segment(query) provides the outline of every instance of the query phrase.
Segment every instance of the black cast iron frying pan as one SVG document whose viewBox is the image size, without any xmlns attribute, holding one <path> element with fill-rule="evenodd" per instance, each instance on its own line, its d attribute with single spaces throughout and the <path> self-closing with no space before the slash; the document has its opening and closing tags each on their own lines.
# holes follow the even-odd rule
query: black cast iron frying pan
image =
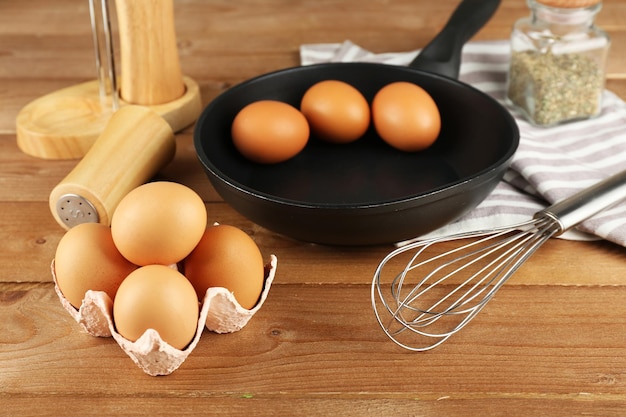
<svg viewBox="0 0 626 417">
<path fill-rule="evenodd" d="M 408 67 L 366 63 L 333 63 L 291 68 L 263 75 L 242 83 L 223 93 L 210 103 L 199 117 L 194 134 L 194 145 L 199 158 L 213 186 L 225 201 L 247 218 L 266 228 L 299 240 L 329 245 L 370 245 L 396 242 L 416 237 L 449 223 L 477 206 L 493 189 L 503 176 L 518 146 L 519 132 L 514 119 L 498 102 L 480 91 L 457 80 L 463 44 L 488 21 L 499 5 L 499 0 L 463 0 L 445 27 Z M 370 102 L 380 88 L 393 81 L 410 81 L 427 90 L 437 103 L 442 119 L 442 131 L 432 148 L 416 153 L 406 153 L 393 149 L 382 141 L 371 127 L 363 138 L 346 145 L 329 144 L 312 137 L 303 151 L 291 160 L 275 165 L 263 165 L 250 162 L 239 154 L 232 143 L 230 131 L 233 118 L 246 104 L 263 99 L 281 100 L 298 107 L 303 94 L 312 84 L 327 79 L 346 81 L 359 89 Z"/>
</svg>

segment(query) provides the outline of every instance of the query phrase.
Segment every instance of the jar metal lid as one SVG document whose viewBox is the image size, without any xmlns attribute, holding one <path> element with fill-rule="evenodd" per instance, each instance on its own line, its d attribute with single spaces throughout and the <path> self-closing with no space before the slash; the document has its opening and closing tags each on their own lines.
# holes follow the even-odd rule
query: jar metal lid
<svg viewBox="0 0 626 417">
<path fill-rule="evenodd" d="M 603 0 L 536 0 L 536 2 L 550 7 L 559 8 L 584 8 L 592 6 L 599 4 Z"/>
</svg>

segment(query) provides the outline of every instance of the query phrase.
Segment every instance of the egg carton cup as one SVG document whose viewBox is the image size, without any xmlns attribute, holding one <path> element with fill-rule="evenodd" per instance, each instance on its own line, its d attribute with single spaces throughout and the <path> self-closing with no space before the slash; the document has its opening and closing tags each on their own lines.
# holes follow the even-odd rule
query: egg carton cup
<svg viewBox="0 0 626 417">
<path fill-rule="evenodd" d="M 215 287 L 207 289 L 201 308 L 195 335 L 189 345 L 183 350 L 177 349 L 165 342 L 155 329 L 147 329 L 140 338 L 133 342 L 125 338 L 116 331 L 112 316 L 113 302 L 107 293 L 100 291 L 88 290 L 78 311 L 64 296 L 57 285 L 53 259 L 51 269 L 56 292 L 63 306 L 80 326 L 90 335 L 98 337 L 112 337 L 129 357 L 146 373 L 152 376 L 169 375 L 179 367 L 196 347 L 205 328 L 216 333 L 231 333 L 241 330 L 262 306 L 266 299 L 275 276 L 278 258 L 271 254 L 269 263 L 265 267 L 265 281 L 263 290 L 257 303 L 252 309 L 244 309 L 234 297 L 233 293 L 222 287 Z"/>
</svg>

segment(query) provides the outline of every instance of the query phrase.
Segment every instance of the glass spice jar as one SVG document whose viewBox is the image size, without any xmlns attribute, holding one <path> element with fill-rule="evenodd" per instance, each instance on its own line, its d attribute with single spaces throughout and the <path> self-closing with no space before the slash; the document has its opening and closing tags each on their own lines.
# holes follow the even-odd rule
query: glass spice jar
<svg viewBox="0 0 626 417">
<path fill-rule="evenodd" d="M 519 20 L 514 25 L 511 36 L 511 58 L 507 81 L 507 99 L 520 110 L 532 124 L 539 126 L 551 126 L 570 121 L 585 119 L 598 115 L 601 109 L 601 99 L 604 88 L 606 63 L 610 41 L 609 36 L 594 24 L 594 20 L 601 7 L 601 0 L 526 0 L 531 12 L 530 16 Z"/>
</svg>

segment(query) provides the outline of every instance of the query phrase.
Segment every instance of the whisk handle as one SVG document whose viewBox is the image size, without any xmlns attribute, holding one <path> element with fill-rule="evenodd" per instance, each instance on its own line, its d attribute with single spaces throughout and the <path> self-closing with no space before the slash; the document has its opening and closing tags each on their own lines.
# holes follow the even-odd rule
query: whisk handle
<svg viewBox="0 0 626 417">
<path fill-rule="evenodd" d="M 626 169 L 605 179 L 579 192 L 536 213 L 535 217 L 548 217 L 554 220 L 558 229 L 557 234 L 562 233 L 603 210 L 608 208 L 616 204 L 622 200 L 626 199 Z"/>
</svg>

